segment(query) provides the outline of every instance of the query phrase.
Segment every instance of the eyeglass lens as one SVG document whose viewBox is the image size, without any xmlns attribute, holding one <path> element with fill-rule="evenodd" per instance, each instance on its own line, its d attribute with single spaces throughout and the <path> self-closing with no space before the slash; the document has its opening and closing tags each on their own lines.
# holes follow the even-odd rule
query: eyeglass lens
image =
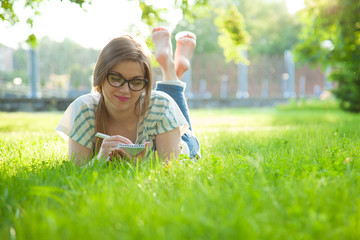
<svg viewBox="0 0 360 240">
<path fill-rule="evenodd" d="M 114 87 L 121 87 L 126 83 L 128 83 L 129 88 L 132 90 L 137 91 L 141 90 L 146 86 L 147 82 L 145 79 L 135 79 L 127 80 L 123 77 L 119 75 L 115 74 L 108 74 L 108 80 L 110 85 Z"/>
</svg>

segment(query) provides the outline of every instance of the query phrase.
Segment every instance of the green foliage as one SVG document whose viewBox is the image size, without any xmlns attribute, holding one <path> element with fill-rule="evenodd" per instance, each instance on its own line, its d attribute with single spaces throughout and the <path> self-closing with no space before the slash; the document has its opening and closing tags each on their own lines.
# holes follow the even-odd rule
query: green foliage
<svg viewBox="0 0 360 240">
<path fill-rule="evenodd" d="M 360 217 L 359 173 L 360 167 L 358 148 L 360 141 L 359 135 L 354 130 L 360 127 L 359 116 L 334 109 L 323 111 L 314 111 L 305 107 L 301 109 L 228 109 L 192 111 L 193 126 L 202 145 L 203 158 L 196 162 L 182 162 L 174 161 L 167 166 L 155 160 L 142 162 L 138 166 L 120 163 L 108 167 L 78 168 L 67 161 L 66 151 L 67 145 L 53 130 L 62 114 L 0 113 L 0 239 L 7 239 L 157 239 L 288 239 L 347 239 L 359 239 Z"/>
<path fill-rule="evenodd" d="M 61 42 L 56 42 L 46 37 L 40 39 L 36 42 L 37 46 L 36 50 L 38 54 L 40 74 L 40 80 L 42 85 L 46 85 L 50 78 L 50 74 L 61 75 L 70 75 L 70 87 L 77 89 L 80 87 L 90 89 L 91 87 L 91 77 L 95 63 L 99 54 L 99 50 L 85 48 L 71 40 L 67 39 Z M 4 72 L 0 78 L 7 82 L 13 81 L 14 78 L 18 77 L 22 78 L 23 83 L 27 84 L 29 82 L 27 61 L 28 55 L 27 50 L 20 47 L 14 51 L 14 70 L 11 72 Z"/>
<path fill-rule="evenodd" d="M 186 0 L 173 0 L 173 5 L 176 9 L 180 9 L 183 15 L 183 19 L 181 20 L 177 29 L 184 29 L 194 31 L 201 41 L 198 41 L 196 50 L 198 54 L 200 52 L 213 53 L 223 51 L 228 61 L 245 61 L 242 56 L 242 51 L 249 48 L 249 41 L 251 36 L 251 45 L 249 51 L 252 56 L 261 55 L 282 55 L 286 49 L 291 49 L 296 40 L 297 27 L 296 18 L 288 13 L 284 1 L 245 0 L 241 1 L 226 1 L 224 6 L 224 1 L 216 0 L 196 0 L 192 1 Z M 147 24 L 150 28 L 160 25 L 166 25 L 167 21 L 166 17 L 167 9 L 159 7 L 155 4 L 153 5 L 144 0 L 135 0 L 139 2 L 139 7 L 142 11 L 142 21 Z M 31 35 L 27 41 L 34 47 L 37 41 L 35 36 Z M 31 5 L 35 10 L 42 1 L 29 1 L 27 2 L 38 2 Z M 82 6 L 83 3 L 92 2 L 90 1 L 80 1 L 70 0 Z M 218 42 L 222 49 L 220 49 L 214 38 L 218 38 Z M 28 21 L 30 27 L 32 24 L 32 20 Z M 213 25 L 216 17 L 216 27 Z"/>
<path fill-rule="evenodd" d="M 70 74 L 71 87 L 72 86 L 76 89 L 78 89 L 80 86 L 85 87 L 88 89 L 91 89 L 91 78 L 90 80 L 92 73 L 92 65 L 85 67 L 79 64 L 73 64 L 69 70 Z"/>
<path fill-rule="evenodd" d="M 28 57 L 27 52 L 26 50 L 19 47 L 19 48 L 14 50 L 13 52 L 14 60 L 14 69 L 17 70 L 25 70 L 27 69 L 27 65 Z"/>
<path fill-rule="evenodd" d="M 220 46 L 224 49 L 224 54 L 225 58 L 228 62 L 233 61 L 236 63 L 243 62 L 247 62 L 247 60 L 243 57 L 242 53 L 245 49 L 250 40 L 249 34 L 245 31 L 245 25 L 243 17 L 235 5 L 231 5 L 227 8 L 222 8 L 217 11 L 219 11 L 218 15 L 215 19 L 214 23 L 218 28 L 220 35 L 218 38 L 218 42 Z"/>
<path fill-rule="evenodd" d="M 301 14 L 301 20 L 303 25 L 300 37 L 301 41 L 297 47 L 297 58 L 299 62 L 308 63 L 315 65 L 320 65 L 324 68 L 331 66 L 333 70 L 330 78 L 338 83 L 338 87 L 334 92 L 336 97 L 341 100 L 341 105 L 343 109 L 355 112 L 360 112 L 360 71 L 358 63 L 360 59 L 360 2 L 353 0 L 333 0 L 329 1 L 317 0 L 309 0 L 306 7 Z"/>
<path fill-rule="evenodd" d="M 29 35 L 26 41 L 32 48 L 36 48 L 37 46 L 37 39 L 35 35 L 36 34 L 32 34 L 30 35 Z"/>
<path fill-rule="evenodd" d="M 182 11 L 184 18 L 191 22 L 192 22 L 196 19 L 201 18 L 211 7 L 209 3 L 209 0 L 196 0 L 192 1 L 186 0 L 175 0 L 175 7 L 179 8 Z"/>
<path fill-rule="evenodd" d="M 349 111 L 359 113 L 360 111 L 360 70 L 358 61 L 352 63 L 348 63 L 344 68 L 338 67 L 340 68 L 335 69 L 331 76 L 331 80 L 338 82 L 337 88 L 333 90 L 333 92 L 337 98 L 341 100 L 341 108 Z"/>
<path fill-rule="evenodd" d="M 14 11 L 13 6 L 15 1 L 11 0 L 3 0 L 5 1 L 1 1 L 1 5 L 0 18 L 2 21 L 6 21 L 10 23 L 10 24 L 14 24 L 18 22 L 19 21 L 18 17 Z"/>
<path fill-rule="evenodd" d="M 242 15 L 234 4 L 230 4 L 230 8 L 225 8 L 216 2 L 212 1 L 209 3 L 213 7 L 208 7 L 206 10 L 202 9 L 199 13 L 199 17 L 195 19 L 184 19 L 179 22 L 175 30 L 176 32 L 184 30 L 189 30 L 195 33 L 200 41 L 197 42 L 196 53 L 201 54 L 223 53 L 228 62 L 233 61 L 237 63 L 242 62 L 248 62 L 243 56 L 242 52 L 247 48 L 250 38 L 245 28 L 245 23 Z M 217 37 L 218 41 L 214 41 Z"/>
<path fill-rule="evenodd" d="M 185 19 L 180 20 L 173 32 L 190 31 L 196 34 L 198 40 L 196 44 L 195 55 L 202 54 L 211 54 L 215 53 L 218 54 L 222 54 L 223 50 L 214 39 L 217 39 L 219 34 L 217 28 L 214 23 L 214 20 L 216 15 L 214 11 L 209 11 L 207 14 L 191 22 Z M 176 44 L 174 40 L 173 45 Z"/>
<path fill-rule="evenodd" d="M 318 111 L 331 111 L 335 110 L 339 108 L 339 104 L 337 100 L 333 99 L 322 100 L 316 99 L 293 99 L 288 102 L 289 103 L 279 105 L 278 104 L 277 109 L 282 110 L 304 110 L 311 111 L 309 110 Z"/>
<path fill-rule="evenodd" d="M 48 38 L 43 38 L 39 40 L 39 44 L 37 49 L 39 58 L 40 76 L 41 82 L 45 83 L 49 78 L 51 73 L 60 75 L 69 74 L 71 75 L 71 85 L 76 88 L 81 85 L 84 86 L 90 86 L 89 78 L 91 77 L 92 71 L 100 51 L 97 50 L 85 48 L 69 39 L 66 39 L 62 42 L 55 42 Z"/>
<path fill-rule="evenodd" d="M 299 24 L 297 19 L 297 15 L 292 15 L 288 13 L 285 2 L 281 1 L 246 0 L 240 1 L 226 1 L 226 5 L 236 5 L 238 13 L 241 13 L 243 32 L 241 33 L 247 41 L 243 43 L 242 47 L 248 49 L 248 55 L 254 58 L 266 55 L 270 56 L 277 55 L 283 56 L 285 50 L 292 49 L 297 40 L 297 36 L 299 29 Z M 216 0 L 210 0 L 209 5 L 213 6 L 208 8 L 206 13 L 193 21 L 181 20 L 174 31 L 191 30 L 202 40 L 197 42 L 196 53 L 219 53 L 226 51 L 230 54 L 234 54 L 237 52 L 232 50 L 234 46 L 223 43 L 221 49 L 215 40 L 224 35 L 220 32 L 232 32 L 231 24 L 232 20 L 226 14 L 218 15 L 227 11 L 232 11 L 228 8 L 224 9 L 224 1 Z M 221 22 L 226 22 L 226 17 L 230 22 L 228 25 L 230 29 L 221 29 L 214 24 L 215 19 Z M 226 39 L 221 41 L 228 42 Z M 234 12 L 235 16 L 239 14 Z"/>
<path fill-rule="evenodd" d="M 144 0 L 135 0 L 139 2 L 139 7 L 142 11 L 141 19 L 145 23 L 151 28 L 155 26 L 161 25 L 167 22 L 164 13 L 166 13 L 168 9 L 156 7 Z M 174 7 L 180 9 L 184 17 L 188 19 L 194 19 L 199 16 L 197 15 L 205 9 L 208 5 L 208 0 L 196 0 L 192 1 L 186 0 L 173 0 L 174 4 Z M 19 19 L 13 7 L 15 0 L 5 0 L 1 1 L 0 10 L 0 20 L 9 23 L 13 25 L 19 22 Z M 24 8 L 28 9 L 30 17 L 26 21 L 30 28 L 34 27 L 33 26 L 33 20 L 34 16 L 40 15 L 39 9 L 40 5 L 45 1 L 43 0 L 26 0 L 24 4 Z M 30 34 L 26 42 L 32 47 L 35 48 L 37 43 L 36 35 Z M 85 3 L 91 4 L 92 0 L 67 0 L 73 3 L 77 4 L 82 8 Z M 130 0 L 121 0 L 124 1 L 132 1 Z"/>
<path fill-rule="evenodd" d="M 28 71 L 27 62 L 28 56 L 26 50 L 20 48 L 13 51 L 13 66 L 14 70 L 10 72 L 2 72 L 0 78 L 1 81 L 10 82 L 12 82 L 14 78 L 21 78 L 23 83 L 27 84 L 29 82 L 28 79 Z"/>
<path fill-rule="evenodd" d="M 142 10 L 142 14 L 141 18 L 143 22 L 144 22 L 151 28 L 164 24 L 168 21 L 163 13 L 167 13 L 167 8 L 160 8 L 150 4 L 145 0 L 138 0 L 140 9 Z M 198 17 L 198 15 L 204 10 L 201 8 L 206 8 L 208 5 L 208 0 L 196 0 L 189 2 L 189 0 L 172 0 L 174 7 L 181 10 L 183 17 L 191 21 Z"/>
<path fill-rule="evenodd" d="M 251 45 L 249 51 L 249 55 L 256 57 L 257 56 L 269 55 L 270 56 L 279 55 L 283 56 L 285 50 L 292 49 L 297 40 L 297 36 L 299 29 L 299 25 L 297 15 L 292 15 L 288 12 L 285 1 L 275 1 L 253 0 L 244 0 L 242 1 L 235 1 L 241 13 L 243 14 L 247 28 L 246 29 L 249 33 L 251 37 Z"/>
<path fill-rule="evenodd" d="M 139 6 L 142 11 L 141 20 L 144 22 L 150 27 L 166 22 L 166 20 L 161 17 L 161 14 L 167 12 L 167 9 L 163 8 L 156 8 L 152 5 L 147 4 L 145 0 L 139 0 Z"/>
<path fill-rule="evenodd" d="M 26 69 L 22 70 L 16 70 L 9 72 L 2 72 L 1 75 L 0 80 L 6 82 L 14 82 L 12 81 L 16 78 L 21 78 L 23 82 L 24 83 L 28 83 L 28 73 Z"/>
</svg>

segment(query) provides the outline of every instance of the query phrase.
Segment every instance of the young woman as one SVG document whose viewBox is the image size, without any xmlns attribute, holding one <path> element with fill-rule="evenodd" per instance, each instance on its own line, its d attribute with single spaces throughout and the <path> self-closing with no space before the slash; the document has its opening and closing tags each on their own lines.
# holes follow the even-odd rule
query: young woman
<svg viewBox="0 0 360 240">
<path fill-rule="evenodd" d="M 185 83 L 180 81 L 184 73 L 189 67 L 189 63 L 196 45 L 196 36 L 189 32 L 181 32 L 176 37 L 177 43 L 174 60 L 172 56 L 171 35 L 167 29 L 161 27 L 153 29 L 152 38 L 156 49 L 155 56 L 161 67 L 163 75 L 163 81 L 157 83 L 155 91 L 151 90 L 153 82 L 149 51 L 143 42 L 128 35 L 113 39 L 104 48 L 100 54 L 94 70 L 93 83 L 94 93 L 84 95 L 76 99 L 65 112 L 56 130 L 68 140 L 68 148 L 69 158 L 78 165 L 92 164 L 96 161 L 111 161 L 116 158 L 133 158 L 123 150 L 118 148 L 118 144 L 144 144 L 153 151 L 142 152 L 140 157 L 148 157 L 154 152 L 167 161 L 173 158 L 178 158 L 180 154 L 185 154 L 192 158 L 200 157 L 200 147 L 196 137 L 192 134 L 188 108 L 184 97 Z M 109 136 L 102 139 L 94 136 L 98 131 Z"/>
</svg>

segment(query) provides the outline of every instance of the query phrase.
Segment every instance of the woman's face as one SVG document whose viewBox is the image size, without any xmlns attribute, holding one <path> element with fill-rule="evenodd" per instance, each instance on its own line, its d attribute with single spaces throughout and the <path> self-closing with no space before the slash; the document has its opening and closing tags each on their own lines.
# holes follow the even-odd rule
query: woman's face
<svg viewBox="0 0 360 240">
<path fill-rule="evenodd" d="M 134 91 L 129 88 L 129 84 L 127 82 L 119 87 L 114 87 L 110 85 L 108 80 L 106 79 L 103 85 L 103 93 L 106 106 L 107 109 L 110 114 L 112 113 L 117 114 L 115 113 L 125 112 L 134 113 L 136 103 L 140 97 L 144 90 L 138 91 Z M 115 77 L 113 78 L 116 80 L 122 81 L 121 78 L 128 80 L 137 79 L 145 79 L 145 74 L 143 66 L 139 62 L 129 61 L 123 61 L 118 63 L 111 69 L 110 73 L 113 73 Z"/>
</svg>

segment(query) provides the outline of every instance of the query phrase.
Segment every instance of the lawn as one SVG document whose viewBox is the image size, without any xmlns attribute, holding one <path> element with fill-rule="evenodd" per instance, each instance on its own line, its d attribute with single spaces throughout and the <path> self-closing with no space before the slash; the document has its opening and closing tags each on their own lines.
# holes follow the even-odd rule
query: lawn
<svg viewBox="0 0 360 240">
<path fill-rule="evenodd" d="M 333 107 L 319 106 L 287 106 L 274 108 L 256 109 L 232 109 L 192 110 L 193 127 L 202 145 L 202 158 L 196 162 L 185 162 L 173 161 L 169 166 L 155 160 L 144 161 L 137 166 L 121 163 L 108 167 L 79 168 L 67 161 L 67 144 L 53 131 L 62 113 L 0 113 L 0 239 L 220 239 L 360 239 L 360 115 L 345 113 Z"/>
</svg>

